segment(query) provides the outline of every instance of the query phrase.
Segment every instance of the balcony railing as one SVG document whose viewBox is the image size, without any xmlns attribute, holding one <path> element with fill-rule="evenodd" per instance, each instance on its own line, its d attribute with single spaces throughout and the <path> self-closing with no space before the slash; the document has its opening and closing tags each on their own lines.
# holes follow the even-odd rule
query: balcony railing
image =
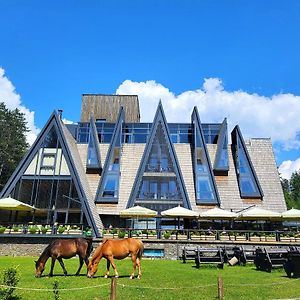
<svg viewBox="0 0 300 300">
<path fill-rule="evenodd" d="M 224 241 L 241 242 L 245 241 L 254 242 L 300 242 L 300 232 L 292 231 L 258 231 L 236 230 L 209 230 L 181 229 L 167 230 L 161 229 L 159 230 L 143 229 L 113 228 L 115 229 L 103 229 L 103 237 L 112 238 L 134 237 L 144 239 L 159 239 L 172 240 L 211 241 Z"/>
</svg>

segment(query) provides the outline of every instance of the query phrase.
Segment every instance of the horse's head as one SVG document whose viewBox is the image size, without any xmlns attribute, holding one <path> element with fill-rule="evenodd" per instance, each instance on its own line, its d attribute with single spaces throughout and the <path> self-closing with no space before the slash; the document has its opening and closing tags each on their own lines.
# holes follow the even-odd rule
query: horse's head
<svg viewBox="0 0 300 300">
<path fill-rule="evenodd" d="M 93 255 L 91 260 L 88 265 L 87 270 L 87 276 L 88 278 L 92 278 L 97 271 L 98 269 L 98 265 L 103 255 L 103 251 L 102 253 L 103 248 L 102 248 L 104 244 L 109 240 L 105 239 L 104 239 L 102 243 L 97 247 Z"/>
<path fill-rule="evenodd" d="M 87 268 L 87 276 L 88 278 L 92 278 L 97 271 L 98 269 L 99 260 L 94 260 L 92 259 L 89 263 L 88 267 Z"/>
<path fill-rule="evenodd" d="M 35 266 L 36 270 L 35 277 L 39 278 L 39 276 L 40 278 L 45 268 L 45 264 L 40 263 L 42 262 L 36 261 L 35 262 Z"/>
</svg>

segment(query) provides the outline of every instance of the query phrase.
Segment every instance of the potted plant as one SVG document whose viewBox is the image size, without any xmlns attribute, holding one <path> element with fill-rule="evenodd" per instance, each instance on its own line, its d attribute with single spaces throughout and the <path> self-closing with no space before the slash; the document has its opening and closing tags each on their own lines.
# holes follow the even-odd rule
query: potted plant
<svg viewBox="0 0 300 300">
<path fill-rule="evenodd" d="M 45 226 L 41 226 L 41 229 L 40 229 L 42 233 L 42 234 L 46 234 L 48 230 L 49 229 L 47 225 Z"/>
<path fill-rule="evenodd" d="M 30 234 L 34 234 L 38 231 L 38 227 L 35 225 L 30 225 L 28 228 L 28 230 Z"/>
<path fill-rule="evenodd" d="M 169 239 L 171 235 L 171 233 L 167 231 L 165 231 L 163 235 L 164 237 L 164 239 Z"/>
<path fill-rule="evenodd" d="M 118 238 L 124 238 L 126 233 L 124 232 L 126 231 L 120 230 L 118 233 Z"/>
<path fill-rule="evenodd" d="M 0 227 L 0 234 L 3 234 L 5 232 L 6 228 L 7 227 L 1 226 Z"/>
<path fill-rule="evenodd" d="M 19 225 L 15 225 L 15 223 L 12 227 L 13 232 L 18 232 L 20 230 L 20 226 Z"/>
<path fill-rule="evenodd" d="M 57 231 L 59 234 L 63 234 L 65 232 L 66 228 L 65 226 L 59 226 L 57 230 Z"/>
</svg>

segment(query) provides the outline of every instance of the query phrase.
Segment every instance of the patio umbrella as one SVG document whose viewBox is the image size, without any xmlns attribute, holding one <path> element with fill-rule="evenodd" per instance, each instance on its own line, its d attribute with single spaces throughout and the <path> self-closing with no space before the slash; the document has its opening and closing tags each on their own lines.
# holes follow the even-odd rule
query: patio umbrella
<svg viewBox="0 0 300 300">
<path fill-rule="evenodd" d="M 210 209 L 201 213 L 200 214 L 200 218 L 206 219 L 219 220 L 231 220 L 237 217 L 237 214 L 233 212 L 229 211 L 216 207 L 212 209 Z"/>
<path fill-rule="evenodd" d="M 120 217 L 126 218 L 130 218 L 134 217 L 139 218 L 137 217 L 148 218 L 152 218 L 156 216 L 157 215 L 157 211 L 152 210 L 144 207 L 138 206 L 134 206 L 127 209 L 120 211 Z"/>
<path fill-rule="evenodd" d="M 8 198 L 4 198 L 0 199 L 0 210 L 20 211 L 29 211 L 36 210 L 36 208 L 32 206 L 22 202 L 10 197 L 6 197 Z"/>
<path fill-rule="evenodd" d="M 161 215 L 167 217 L 182 217 L 187 218 L 198 217 L 199 215 L 200 214 L 196 212 L 185 208 L 180 206 L 178 206 L 161 212 Z"/>
<path fill-rule="evenodd" d="M 180 219 L 181 217 L 186 218 L 194 218 L 199 217 L 199 213 L 196 212 L 189 209 L 187 209 L 178 205 L 178 206 L 161 212 L 161 215 L 165 217 L 172 218 L 178 218 L 178 230 L 180 227 Z"/>
<path fill-rule="evenodd" d="M 132 218 L 132 222 L 131 226 L 133 227 L 133 224 L 135 217 L 138 224 L 138 218 L 152 218 L 156 216 L 157 215 L 157 211 L 152 210 L 141 206 L 134 206 L 127 209 L 120 211 L 120 217 L 125 218 Z M 147 223 L 147 229 L 148 227 L 148 221 Z"/>
<path fill-rule="evenodd" d="M 292 209 L 286 211 L 281 214 L 282 218 L 285 220 L 289 220 L 293 221 L 300 220 L 300 210 L 292 208 Z"/>
<path fill-rule="evenodd" d="M 239 213 L 238 218 L 240 220 L 279 220 L 281 219 L 281 215 L 280 213 L 269 210 L 264 209 L 259 207 L 252 207 Z"/>
</svg>

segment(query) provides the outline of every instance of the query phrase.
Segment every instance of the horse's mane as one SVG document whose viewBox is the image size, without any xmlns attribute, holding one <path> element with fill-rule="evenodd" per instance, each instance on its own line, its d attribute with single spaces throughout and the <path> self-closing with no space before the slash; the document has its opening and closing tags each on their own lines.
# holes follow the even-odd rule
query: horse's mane
<svg viewBox="0 0 300 300">
<path fill-rule="evenodd" d="M 49 257 L 49 254 L 51 247 L 53 243 L 53 242 L 49 244 L 44 250 L 38 259 L 37 262 L 38 264 L 47 254 Z"/>
<path fill-rule="evenodd" d="M 97 258 L 97 256 L 98 258 L 102 250 L 103 245 L 107 242 L 108 242 L 108 239 L 106 238 L 104 238 L 102 242 L 95 250 L 95 251 L 93 255 L 93 260 Z"/>
</svg>

